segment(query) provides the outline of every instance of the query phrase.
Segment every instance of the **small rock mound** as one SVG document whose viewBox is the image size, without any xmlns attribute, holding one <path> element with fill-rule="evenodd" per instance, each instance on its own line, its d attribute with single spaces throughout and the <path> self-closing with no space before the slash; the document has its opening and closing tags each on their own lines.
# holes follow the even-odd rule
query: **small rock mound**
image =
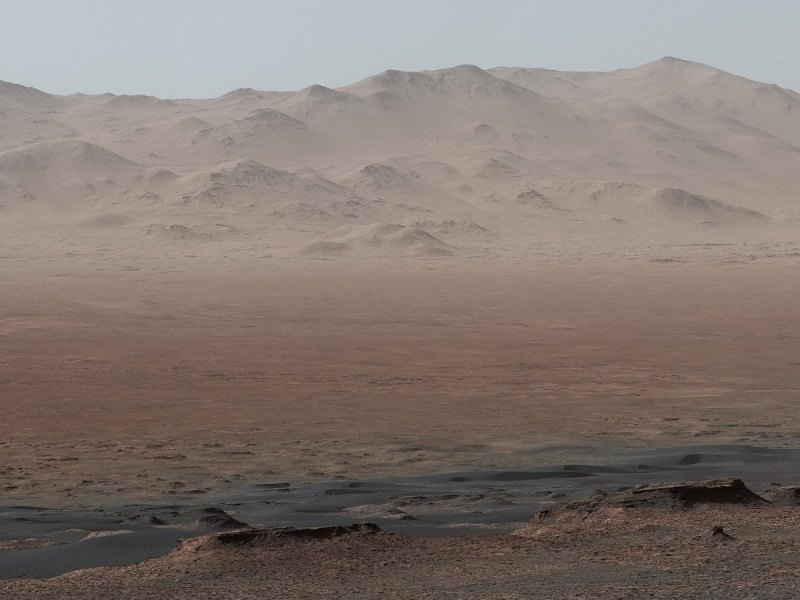
<svg viewBox="0 0 800 600">
<path fill-rule="evenodd" d="M 527 188 L 510 195 L 503 195 L 493 192 L 486 197 L 485 200 L 492 203 L 517 205 L 529 208 L 548 211 L 571 212 L 570 210 L 563 207 L 537 190 L 532 188 Z"/>
<path fill-rule="evenodd" d="M 147 227 L 145 231 L 145 235 L 154 235 L 174 239 L 188 240 L 195 236 L 193 229 L 187 226 L 178 224 L 162 225 L 154 224 Z"/>
<path fill-rule="evenodd" d="M 712 539 L 724 542 L 736 541 L 735 537 L 725 532 L 723 527 L 719 526 L 713 526 L 710 534 Z"/>
<path fill-rule="evenodd" d="M 471 221 L 460 219 L 455 220 L 444 220 L 436 221 L 432 220 L 418 221 L 410 224 L 410 226 L 418 228 L 431 234 L 484 234 L 489 233 L 488 229 Z"/>
<path fill-rule="evenodd" d="M 490 125 L 484 123 L 480 123 L 472 128 L 473 135 L 477 138 L 481 138 L 485 139 L 495 137 L 499 135 L 499 133 L 496 128 Z"/>
<path fill-rule="evenodd" d="M 654 191 L 650 200 L 646 202 L 645 207 L 646 212 L 678 221 L 706 221 L 732 224 L 750 222 L 762 222 L 767 220 L 766 216 L 756 211 L 728 204 L 676 188 L 661 188 Z"/>
<path fill-rule="evenodd" d="M 778 487 L 767 491 L 762 494 L 763 498 L 776 506 L 792 507 L 796 507 L 800 506 L 800 487 L 796 486 L 787 486 L 785 487 Z"/>
<path fill-rule="evenodd" d="M 260 108 L 252 111 L 244 118 L 245 121 L 256 124 L 264 125 L 272 127 L 279 127 L 299 129 L 306 129 L 307 127 L 305 123 L 276 110 L 267 108 Z"/>
<path fill-rule="evenodd" d="M 208 508 L 203 511 L 210 514 L 206 516 L 202 517 L 198 520 L 198 524 L 202 527 L 209 528 L 213 530 L 220 531 L 235 529 L 249 529 L 250 525 L 235 518 L 219 508 Z"/>
<path fill-rule="evenodd" d="M 510 177 L 519 175 L 520 171 L 507 161 L 493 158 L 482 163 L 476 171 L 475 176 L 479 178 Z"/>
<path fill-rule="evenodd" d="M 453 254 L 454 247 L 419 228 L 386 223 L 375 223 L 366 225 L 344 225 L 313 241 L 302 246 L 297 252 L 302 255 L 313 256 L 447 256 Z"/>
<path fill-rule="evenodd" d="M 700 543 L 726 544 L 740 541 L 735 537 L 726 532 L 722 526 L 715 525 L 710 529 L 699 535 L 693 537 L 693 541 Z"/>
<path fill-rule="evenodd" d="M 127 224 L 131 222 L 132 218 L 125 215 L 110 213 L 106 213 L 93 216 L 80 222 L 80 226 L 92 229 L 103 229 L 119 227 Z"/>
<path fill-rule="evenodd" d="M 294 114 L 300 114 L 306 116 L 332 116 L 349 113 L 354 114 L 363 101 L 350 94 L 319 85 L 311 85 L 275 105 L 287 109 Z"/>
<path fill-rule="evenodd" d="M 419 177 L 416 173 L 403 171 L 393 166 L 379 163 L 372 163 L 362 168 L 346 182 L 354 189 L 375 192 L 402 191 L 413 191 Z"/>
<path fill-rule="evenodd" d="M 214 171 L 209 172 L 207 176 L 212 183 L 240 186 L 246 186 L 258 183 L 264 183 L 272 185 L 291 185 L 297 181 L 297 177 L 288 172 L 269 167 L 251 159 L 242 159 L 224 165 Z"/>
</svg>

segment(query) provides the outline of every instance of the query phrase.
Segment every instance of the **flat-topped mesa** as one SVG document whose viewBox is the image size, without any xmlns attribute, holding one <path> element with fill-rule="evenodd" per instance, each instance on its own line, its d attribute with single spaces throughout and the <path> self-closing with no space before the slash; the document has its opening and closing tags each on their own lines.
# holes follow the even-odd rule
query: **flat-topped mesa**
<svg viewBox="0 0 800 600">
<path fill-rule="evenodd" d="M 699 504 L 762 504 L 767 503 L 764 499 L 747 488 L 743 481 L 737 478 L 723 478 L 694 482 L 658 484 L 641 486 L 630 490 L 631 498 L 630 502 L 634 505 L 651 503 L 656 504 L 663 500 L 672 500 L 687 506 Z"/>
<path fill-rule="evenodd" d="M 340 525 L 306 528 L 296 528 L 292 527 L 255 529 L 233 532 L 219 533 L 215 537 L 219 543 L 226 544 L 258 544 L 278 538 L 287 538 L 309 540 L 320 540 L 352 535 L 373 535 L 385 532 L 374 523 L 365 522 L 348 525 Z"/>
<path fill-rule="evenodd" d="M 535 515 L 533 522 L 547 522 L 568 514 L 589 514 L 605 509 L 673 508 L 684 509 L 703 504 L 751 505 L 753 506 L 769 504 L 765 499 L 751 491 L 739 478 L 722 478 L 700 481 L 656 484 L 644 485 L 621 491 L 598 495 L 544 509 Z"/>
<path fill-rule="evenodd" d="M 261 528 L 241 529 L 233 531 L 224 531 L 182 540 L 180 545 L 169 555 L 173 557 L 201 552 L 218 550 L 224 547 L 233 548 L 240 547 L 244 548 L 265 547 L 289 541 L 319 541 L 350 536 L 359 536 L 392 535 L 373 523 L 366 522 L 347 525 L 341 525 L 307 528 L 284 527 L 280 528 Z"/>
</svg>

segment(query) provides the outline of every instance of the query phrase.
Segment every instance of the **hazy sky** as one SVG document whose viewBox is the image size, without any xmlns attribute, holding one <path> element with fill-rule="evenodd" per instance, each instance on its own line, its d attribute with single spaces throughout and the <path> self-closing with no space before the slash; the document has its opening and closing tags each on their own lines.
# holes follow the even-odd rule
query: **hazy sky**
<svg viewBox="0 0 800 600">
<path fill-rule="evenodd" d="M 167 97 L 212 97 L 242 86 L 263 89 L 298 89 L 317 82 L 335 88 L 389 68 L 419 70 L 469 63 L 484 67 L 507 65 L 579 70 L 605 70 L 634 66 L 668 55 L 707 63 L 744 76 L 800 90 L 800 0 L 150 0 L 0 0 L 0 80 L 26 84 L 56 93 L 87 92 L 144 93 Z"/>
</svg>

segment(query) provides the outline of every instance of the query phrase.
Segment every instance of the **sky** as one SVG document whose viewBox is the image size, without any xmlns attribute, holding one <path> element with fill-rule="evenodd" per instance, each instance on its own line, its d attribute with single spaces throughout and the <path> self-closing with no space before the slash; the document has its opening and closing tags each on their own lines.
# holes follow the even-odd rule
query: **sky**
<svg viewBox="0 0 800 600">
<path fill-rule="evenodd" d="M 800 90 L 800 0 L 153 0 L 0 0 L 0 80 L 30 85 L 52 93 L 141 93 L 172 98 L 214 97 L 243 86 L 266 90 L 295 90 L 316 83 L 332 87 L 343 86 L 387 69 L 420 70 L 460 65 L 542 67 L 563 70 L 610 70 L 636 66 L 667 55 L 702 62 L 749 78 Z"/>
</svg>

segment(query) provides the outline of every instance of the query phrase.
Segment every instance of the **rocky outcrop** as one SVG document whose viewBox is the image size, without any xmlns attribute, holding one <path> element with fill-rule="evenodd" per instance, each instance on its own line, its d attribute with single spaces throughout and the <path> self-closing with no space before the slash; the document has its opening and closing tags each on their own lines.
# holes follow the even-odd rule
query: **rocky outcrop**
<svg viewBox="0 0 800 600">
<path fill-rule="evenodd" d="M 249 529 L 250 525 L 235 518 L 219 508 L 208 508 L 203 511 L 209 514 L 200 518 L 197 525 L 217 531 L 237 529 Z"/>
<path fill-rule="evenodd" d="M 215 552 L 225 548 L 267 548 L 271 546 L 294 541 L 305 542 L 327 540 L 349 536 L 355 536 L 359 537 L 381 535 L 391 535 L 372 523 L 355 523 L 357 524 L 307 528 L 286 527 L 282 528 L 245 528 L 234 531 L 225 531 L 183 540 L 178 547 L 169 555 L 173 558 L 205 552 Z"/>
<path fill-rule="evenodd" d="M 540 511 L 534 518 L 534 522 L 546 522 L 567 514 L 588 514 L 605 509 L 632 509 L 656 507 L 685 509 L 700 504 L 768 505 L 766 500 L 753 492 L 738 478 L 723 478 L 703 481 L 644 485 L 620 491 L 595 496 L 562 504 Z"/>
<path fill-rule="evenodd" d="M 800 487 L 796 486 L 782 486 L 766 491 L 761 495 L 769 502 L 776 506 L 791 507 L 800 507 Z"/>
<path fill-rule="evenodd" d="M 358 523 L 356 524 L 309 528 L 293 528 L 295 527 L 254 529 L 246 531 L 223 533 L 214 536 L 217 541 L 222 544 L 237 544 L 258 545 L 282 538 L 288 538 L 306 540 L 321 540 L 350 535 L 372 535 L 383 533 L 383 529 L 372 523 Z"/>
</svg>

